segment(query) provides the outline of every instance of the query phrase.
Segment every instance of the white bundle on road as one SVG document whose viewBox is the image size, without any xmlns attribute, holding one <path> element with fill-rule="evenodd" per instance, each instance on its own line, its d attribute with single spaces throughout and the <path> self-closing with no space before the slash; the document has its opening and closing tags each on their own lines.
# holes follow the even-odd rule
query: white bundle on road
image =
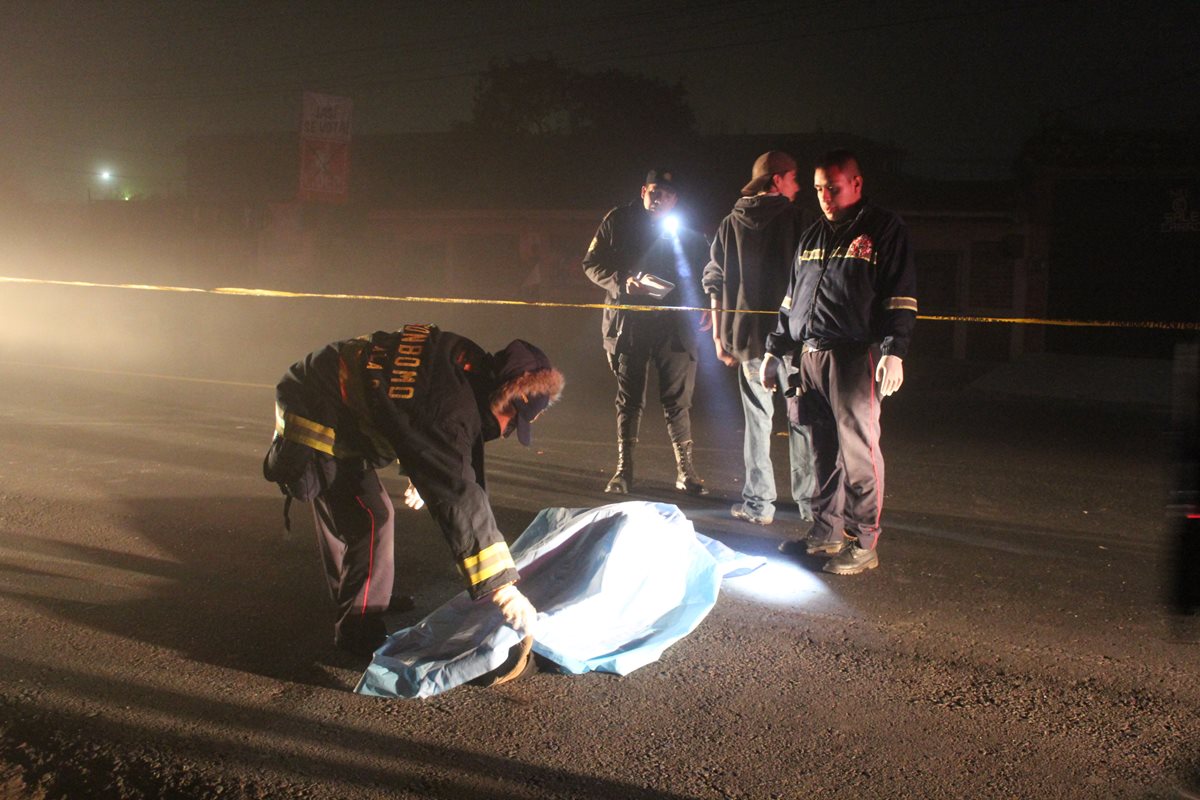
<svg viewBox="0 0 1200 800">
<path fill-rule="evenodd" d="M 623 675 L 658 659 L 666 648 L 695 629 L 714 606 L 722 579 L 758 569 L 766 560 L 741 554 L 695 531 L 691 523 L 675 505 L 633 501 L 591 509 L 543 509 L 512 547 L 512 556 L 521 575 L 520 588 L 539 611 L 533 650 L 571 673 L 606 671 Z M 487 600 L 473 601 L 465 591 L 412 627 L 397 632 L 377 651 L 357 687 L 359 693 L 390 697 L 428 697 L 488 674 L 502 666 L 522 635 L 505 624 L 498 609 Z"/>
</svg>

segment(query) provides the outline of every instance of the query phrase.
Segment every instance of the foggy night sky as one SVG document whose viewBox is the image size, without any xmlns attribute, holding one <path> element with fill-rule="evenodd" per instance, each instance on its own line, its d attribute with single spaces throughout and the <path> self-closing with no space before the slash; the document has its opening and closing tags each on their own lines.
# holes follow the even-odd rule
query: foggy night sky
<svg viewBox="0 0 1200 800">
<path fill-rule="evenodd" d="M 1181 0 L 1164 3 L 908 0 L 887 3 L 850 0 L 683 2 L 376 2 L 80 2 L 4 1 L 0 41 L 0 189 L 36 200 L 82 201 L 100 169 L 112 169 L 145 193 L 182 192 L 179 145 L 191 135 L 295 130 L 304 89 L 352 96 L 355 134 L 443 130 L 470 117 L 474 84 L 489 60 L 553 55 L 563 64 L 591 71 L 613 67 L 685 84 L 702 132 L 760 133 L 843 130 L 903 147 L 908 171 L 945 177 L 1005 177 L 1020 145 L 1046 119 L 1094 128 L 1180 128 L 1200 122 L 1200 1 Z"/>
</svg>

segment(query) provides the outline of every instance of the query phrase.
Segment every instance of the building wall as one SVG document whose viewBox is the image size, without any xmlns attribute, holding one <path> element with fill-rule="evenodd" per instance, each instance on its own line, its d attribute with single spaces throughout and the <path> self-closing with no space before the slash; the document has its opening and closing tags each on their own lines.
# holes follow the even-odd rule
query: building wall
<svg viewBox="0 0 1200 800">
<path fill-rule="evenodd" d="M 1031 273 L 1023 224 L 1010 215 L 938 213 L 913 211 L 902 212 L 912 236 L 918 277 L 918 303 L 921 316 L 954 316 L 1020 318 L 1042 315 L 1045 308 L 1044 283 Z M 1041 341 L 1030 336 L 1026 326 L 1016 324 L 966 322 L 925 319 L 918 326 L 913 351 L 921 354 L 975 360 L 1007 360 L 1038 349 Z"/>
<path fill-rule="evenodd" d="M 423 292 L 437 292 L 444 296 L 560 302 L 595 302 L 598 289 L 583 276 L 581 262 L 604 211 L 552 211 L 548 210 L 464 211 L 425 212 L 381 211 L 370 216 L 370 238 L 380 246 L 378 269 L 394 274 L 397 284 Z"/>
</svg>

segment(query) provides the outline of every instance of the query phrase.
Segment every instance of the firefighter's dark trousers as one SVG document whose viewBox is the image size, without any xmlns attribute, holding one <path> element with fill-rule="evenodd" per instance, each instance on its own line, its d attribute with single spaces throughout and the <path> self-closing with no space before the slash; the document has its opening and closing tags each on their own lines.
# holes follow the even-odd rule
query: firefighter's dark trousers
<svg viewBox="0 0 1200 800">
<path fill-rule="evenodd" d="M 337 637 L 354 639 L 367 616 L 386 610 L 390 601 L 394 578 L 394 507 L 375 470 L 359 462 L 338 460 L 335 480 L 313 501 L 314 519 L 322 560 L 331 596 L 338 608 Z"/>
</svg>

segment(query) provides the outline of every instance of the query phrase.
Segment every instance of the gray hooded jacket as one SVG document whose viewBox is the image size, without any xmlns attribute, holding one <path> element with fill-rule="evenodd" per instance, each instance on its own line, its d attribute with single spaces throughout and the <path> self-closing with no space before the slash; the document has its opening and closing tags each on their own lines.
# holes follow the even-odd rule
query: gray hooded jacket
<svg viewBox="0 0 1200 800">
<path fill-rule="evenodd" d="M 724 349 L 740 361 L 761 358 L 765 351 L 765 339 L 775 326 L 775 313 L 787 292 L 796 246 L 805 226 L 804 213 L 786 197 L 778 194 L 763 194 L 739 199 L 730 214 L 722 221 L 710 251 L 710 260 L 703 272 L 702 285 L 706 295 L 716 296 L 725 312 L 721 314 L 719 335 Z M 744 313 L 748 311 L 772 313 Z"/>
</svg>

